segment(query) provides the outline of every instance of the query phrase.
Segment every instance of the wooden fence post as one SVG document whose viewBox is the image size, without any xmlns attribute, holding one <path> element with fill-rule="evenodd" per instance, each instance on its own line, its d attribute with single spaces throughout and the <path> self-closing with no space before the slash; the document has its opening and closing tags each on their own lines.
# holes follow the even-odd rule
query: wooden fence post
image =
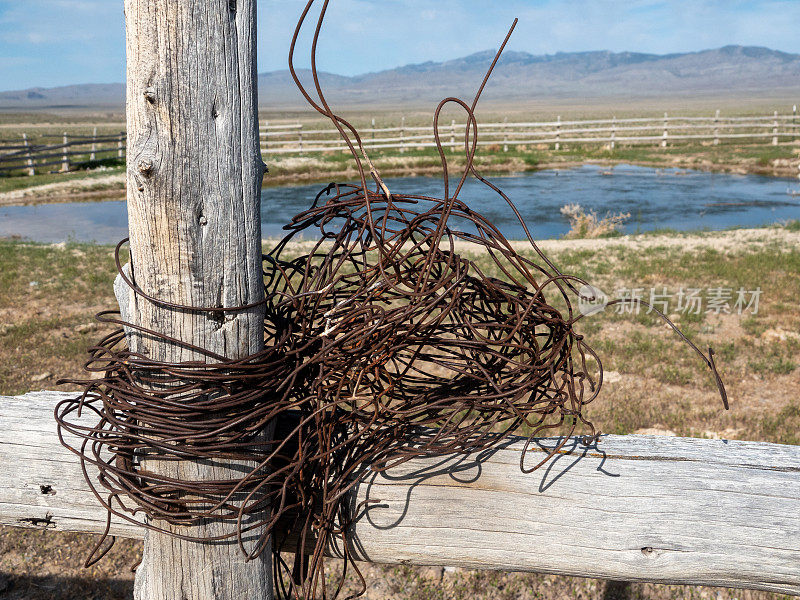
<svg viewBox="0 0 800 600">
<path fill-rule="evenodd" d="M 450 135 L 450 147 L 451 153 L 456 153 L 455 135 L 456 131 L 455 124 L 455 119 L 451 120 Z"/>
<path fill-rule="evenodd" d="M 508 152 L 508 132 L 507 125 L 508 119 L 509 118 L 505 117 L 503 122 L 504 126 L 503 131 L 504 135 L 504 139 L 503 152 Z"/>
<path fill-rule="evenodd" d="M 404 153 L 405 151 L 404 131 L 405 129 L 405 117 L 401 117 L 400 138 L 400 153 Z"/>
<path fill-rule="evenodd" d="M 555 137 L 556 135 L 555 149 L 556 151 L 560 150 L 560 136 L 561 122 L 561 118 L 559 114 L 557 117 L 556 130 L 556 132 Z"/>
<path fill-rule="evenodd" d="M 611 134 L 610 139 L 610 148 L 612 151 L 615 149 L 616 135 L 616 118 L 614 115 L 612 118 Z"/>
<path fill-rule="evenodd" d="M 372 130 L 371 133 L 371 139 L 374 140 L 375 138 L 375 134 L 376 122 L 375 118 L 372 118 L 371 121 Z"/>
<path fill-rule="evenodd" d="M 774 111 L 773 131 L 772 146 L 778 145 L 778 110 Z"/>
<path fill-rule="evenodd" d="M 256 0 L 182 0 L 178 2 L 125 0 L 127 39 L 127 123 L 129 150 L 127 154 L 127 193 L 132 263 L 136 284 L 148 294 L 181 305 L 231 307 L 260 302 L 265 292 L 261 267 L 260 186 L 265 167 L 260 155 L 256 78 Z M 137 600 L 232 600 L 273 598 L 270 551 L 248 563 L 235 541 L 196 544 L 157 532 L 147 532 L 142 562 L 136 572 L 134 595 Z M 121 308 L 135 324 L 232 359 L 241 358 L 263 349 L 263 306 L 223 315 L 170 309 L 147 301 L 118 287 Z M 143 467 L 162 476 L 198 479 L 223 479 L 238 476 L 231 461 L 161 461 L 151 457 Z M 132 350 L 162 361 L 209 360 L 183 346 L 133 332 L 128 339 Z M 235 525 L 210 520 L 194 527 L 173 527 L 158 521 L 158 525 L 179 533 L 206 538 L 233 533 Z"/>
<path fill-rule="evenodd" d="M 259 130 L 259 143 L 262 148 L 265 155 L 268 148 L 269 134 L 269 121 L 264 121 L 264 133 L 263 142 L 261 142 L 261 136 Z"/>
<path fill-rule="evenodd" d="M 122 159 L 124 155 L 125 145 L 125 140 L 126 132 L 120 132 L 118 137 L 117 150 L 117 155 L 119 159 Z"/>
<path fill-rule="evenodd" d="M 667 147 L 668 133 L 668 114 L 666 111 L 664 114 L 663 128 L 663 132 L 661 144 L 662 149 Z"/>
<path fill-rule="evenodd" d="M 35 174 L 35 165 L 33 156 L 30 145 L 28 141 L 27 135 L 28 134 L 24 133 L 22 134 L 24 145 L 26 148 L 27 165 L 28 175 L 33 177 Z"/>
<path fill-rule="evenodd" d="M 300 123 L 299 125 L 298 123 L 298 133 L 299 153 L 302 154 L 303 152 L 303 132 L 302 127 L 304 126 Z"/>
<path fill-rule="evenodd" d="M 720 111 L 718 108 L 715 113 L 714 122 L 714 138 L 713 145 L 719 145 L 719 123 Z"/>
<path fill-rule="evenodd" d="M 69 149 L 68 143 L 69 144 L 68 136 L 67 132 L 63 132 L 63 140 L 62 161 L 61 172 L 69 172 L 70 168 Z"/>
<path fill-rule="evenodd" d="M 92 144 L 90 158 L 91 162 L 96 160 L 96 155 L 97 145 L 96 141 L 97 137 L 97 127 L 94 127 L 93 132 Z"/>
</svg>

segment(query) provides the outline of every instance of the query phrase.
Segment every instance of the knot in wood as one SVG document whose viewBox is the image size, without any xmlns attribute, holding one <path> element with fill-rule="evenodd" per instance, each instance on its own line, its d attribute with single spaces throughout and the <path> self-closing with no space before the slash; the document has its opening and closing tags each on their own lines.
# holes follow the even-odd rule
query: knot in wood
<svg viewBox="0 0 800 600">
<path fill-rule="evenodd" d="M 154 168 L 154 162 L 150 159 L 143 159 L 138 163 L 138 168 L 141 173 L 146 176 L 152 175 Z"/>
</svg>

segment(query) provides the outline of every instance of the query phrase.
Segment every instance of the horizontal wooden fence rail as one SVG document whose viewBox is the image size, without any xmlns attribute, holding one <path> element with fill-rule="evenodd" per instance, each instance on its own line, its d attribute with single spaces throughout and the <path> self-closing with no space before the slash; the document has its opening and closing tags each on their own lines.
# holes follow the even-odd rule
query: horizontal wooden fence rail
<svg viewBox="0 0 800 600">
<path fill-rule="evenodd" d="M 415 460 L 366 481 L 356 489 L 357 501 L 376 500 L 354 524 L 353 550 L 361 560 L 389 564 L 428 565 L 550 573 L 619 580 L 722 586 L 767 590 L 800 596 L 800 447 L 751 442 L 635 436 L 604 436 L 596 447 L 575 446 L 532 475 L 519 470 L 522 442 L 511 442 L 494 452 L 443 460 Z M 106 517 L 88 488 L 77 459 L 58 443 L 53 416 L 54 405 L 70 393 L 40 392 L 0 400 L 0 524 L 41 529 L 98 533 L 106 527 Z M 114 518 L 110 533 L 131 538 L 143 537 L 141 529 Z M 554 439 L 543 439 L 541 446 L 553 445 Z"/>
<path fill-rule="evenodd" d="M 725 140 L 758 142 L 763 140 L 776 145 L 782 141 L 795 141 L 800 135 L 800 123 L 796 114 L 782 115 L 776 113 L 767 116 L 703 117 L 666 116 L 657 118 L 640 118 L 540 121 L 522 122 L 480 123 L 480 146 L 496 147 L 508 151 L 509 147 L 532 146 L 554 147 L 558 151 L 563 144 L 601 144 L 613 149 L 618 144 L 653 144 L 665 147 L 673 144 L 694 141 L 718 144 Z M 263 155 L 269 155 L 347 151 L 347 147 L 341 140 L 336 129 L 317 125 L 307 128 L 301 123 L 280 124 L 268 123 L 261 126 L 260 136 Z M 359 129 L 365 148 L 376 150 L 397 149 L 401 151 L 436 147 L 432 126 L 403 126 Z M 439 132 L 441 145 L 454 151 L 464 145 L 465 124 L 452 122 L 440 124 Z"/>
</svg>

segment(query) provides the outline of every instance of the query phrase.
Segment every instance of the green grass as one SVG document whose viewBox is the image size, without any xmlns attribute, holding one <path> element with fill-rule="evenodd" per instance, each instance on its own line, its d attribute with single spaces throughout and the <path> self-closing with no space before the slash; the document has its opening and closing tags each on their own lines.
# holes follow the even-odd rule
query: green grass
<svg viewBox="0 0 800 600">
<path fill-rule="evenodd" d="M 66 300 L 77 300 L 82 297 L 91 300 L 92 296 L 104 297 L 108 295 L 115 276 L 112 247 L 78 243 L 51 245 L 2 240 L 0 244 L 0 306 L 9 305 L 25 297 L 34 301 L 52 296 Z"/>
<path fill-rule="evenodd" d="M 787 375 L 793 372 L 797 367 L 797 357 L 800 350 L 799 344 L 790 342 L 785 344 L 772 344 L 762 349 L 747 362 L 749 367 L 754 373 L 764 374 Z"/>
<path fill-rule="evenodd" d="M 101 171 L 89 171 L 83 170 L 66 173 L 38 173 L 33 176 L 22 175 L 18 176 L 0 176 L 0 193 L 33 187 L 46 184 L 77 180 L 92 179 L 125 172 L 124 171 L 124 166 L 120 165 L 115 158 L 112 165 L 103 164 L 96 161 L 97 165 L 85 167 L 94 169 L 100 166 L 106 167 Z"/>
<path fill-rule="evenodd" d="M 13 311 L 14 318 L 0 321 L 0 356 L 9 359 L 0 361 L 0 393 L 21 394 L 31 389 L 52 388 L 57 378 L 63 375 L 77 376 L 87 347 L 94 339 L 93 313 L 102 308 L 113 308 L 113 285 L 115 270 L 111 247 L 85 244 L 47 245 L 24 243 L 4 240 L 0 242 L 0 311 Z M 42 381 L 32 381 L 36 377 L 47 373 L 51 376 Z"/>
<path fill-rule="evenodd" d="M 800 404 L 795 400 L 784 407 L 776 414 L 765 414 L 761 420 L 762 435 L 766 439 L 774 440 L 778 443 L 800 445 Z"/>
<path fill-rule="evenodd" d="M 786 222 L 782 225 L 787 231 L 796 232 L 800 231 L 800 220 L 794 219 Z"/>
<path fill-rule="evenodd" d="M 793 145 L 772 146 L 765 144 L 722 144 L 718 146 L 706 146 L 694 144 L 681 144 L 664 148 L 655 145 L 621 146 L 613 150 L 594 144 L 571 144 L 556 150 L 551 147 L 510 146 L 507 152 L 502 152 L 502 143 L 479 147 L 477 156 L 499 164 L 517 158 L 530 168 L 535 168 L 545 163 L 562 162 L 575 162 L 588 160 L 653 164 L 673 163 L 673 159 L 702 157 L 714 164 L 723 164 L 735 161 L 750 160 L 763 166 L 777 159 L 788 159 L 796 156 Z M 376 159 L 399 156 L 410 159 L 425 159 L 426 165 L 431 159 L 440 164 L 440 158 L 436 148 L 409 148 L 401 155 L 397 149 L 379 149 L 369 151 L 370 157 Z M 341 152 L 311 153 L 307 156 L 330 162 L 348 162 L 353 159 L 349 153 Z M 464 155 L 460 148 L 455 152 L 445 149 L 445 156 L 449 162 L 460 160 Z M 270 156 L 268 151 L 266 157 L 280 163 L 281 157 L 298 155 L 280 155 Z"/>
</svg>

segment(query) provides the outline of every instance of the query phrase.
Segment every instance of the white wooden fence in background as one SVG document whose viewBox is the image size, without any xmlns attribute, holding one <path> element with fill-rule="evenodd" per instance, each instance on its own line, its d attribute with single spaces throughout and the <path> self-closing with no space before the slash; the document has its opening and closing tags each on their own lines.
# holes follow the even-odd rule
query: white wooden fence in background
<svg viewBox="0 0 800 600">
<path fill-rule="evenodd" d="M 796 140 L 800 134 L 800 123 L 794 106 L 792 113 L 757 116 L 721 116 L 718 110 L 714 116 L 670 116 L 666 112 L 662 118 L 640 118 L 576 120 L 534 121 L 479 123 L 479 145 L 505 151 L 525 145 L 529 149 L 538 147 L 558 150 L 567 144 L 599 144 L 614 149 L 619 145 L 650 144 L 666 147 L 673 144 L 691 142 L 717 144 L 731 140 L 742 142 L 766 142 L 776 146 L 781 142 Z M 262 153 L 266 156 L 279 154 L 332 152 L 345 151 L 346 147 L 333 127 L 295 123 L 281 123 L 262 122 L 260 134 Z M 399 126 L 358 129 L 367 149 L 398 149 L 401 153 L 408 150 L 430 148 L 436 146 L 432 126 L 406 126 L 403 118 Z M 455 150 L 464 144 L 465 124 L 453 122 L 440 124 L 439 132 L 442 145 Z"/>
<path fill-rule="evenodd" d="M 26 133 L 22 133 L 19 140 L 0 140 L 0 174 L 23 174 L 32 176 L 38 173 L 57 172 L 65 173 L 78 168 L 90 168 L 109 159 L 121 161 L 125 158 L 126 148 L 126 132 L 99 135 L 95 127 L 93 134 L 78 134 L 66 132 L 60 135 L 48 135 L 30 136 Z"/>
<path fill-rule="evenodd" d="M 479 123 L 479 145 L 490 151 L 550 149 L 560 150 L 571 145 L 599 145 L 613 150 L 619 146 L 648 144 L 664 147 L 691 142 L 717 145 L 724 142 L 780 144 L 800 140 L 800 120 L 794 106 L 792 113 L 757 116 L 721 116 L 718 110 L 714 116 L 669 116 L 666 112 L 662 118 L 637 118 L 579 120 L 531 121 Z M 19 139 L 0 138 L 0 174 L 32 175 L 45 172 L 66 172 L 101 159 L 124 158 L 126 149 L 125 132 L 98 135 L 96 129 L 93 135 L 67 133 L 58 136 L 21 133 Z M 347 149 L 334 128 L 323 123 L 277 123 L 266 121 L 260 125 L 261 148 L 263 156 L 341 152 Z M 432 126 L 406 126 L 404 117 L 398 126 L 376 127 L 373 118 L 372 126 L 358 130 L 367 148 L 380 151 L 395 150 L 401 152 L 436 147 Z M 464 144 L 465 124 L 453 122 L 440 124 L 440 138 L 442 145 L 454 152 Z"/>
</svg>

